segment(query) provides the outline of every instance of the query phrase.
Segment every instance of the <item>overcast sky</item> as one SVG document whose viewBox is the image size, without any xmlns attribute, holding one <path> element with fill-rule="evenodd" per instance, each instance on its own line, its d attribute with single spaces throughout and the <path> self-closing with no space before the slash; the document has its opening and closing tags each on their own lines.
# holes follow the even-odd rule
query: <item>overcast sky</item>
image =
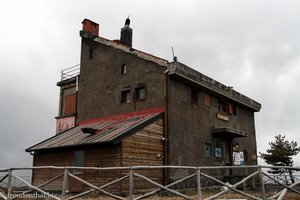
<svg viewBox="0 0 300 200">
<path fill-rule="evenodd" d="M 59 88 L 55 85 L 60 78 L 60 70 L 78 64 L 80 60 L 80 41 L 79 32 L 82 20 L 88 18 L 100 24 L 100 36 L 110 39 L 119 39 L 120 30 L 129 14 L 133 31 L 133 47 L 171 61 L 172 57 L 171 47 L 173 46 L 179 61 L 227 85 L 261 103 L 262 107 L 261 111 L 255 114 L 258 151 L 264 152 L 269 146 L 268 142 L 274 140 L 274 136 L 280 133 L 284 135 L 290 140 L 295 140 L 300 144 L 300 48 L 300 1 L 284 0 L 194 0 L 178 1 L 174 0 L 166 1 L 156 0 L 146 1 L 134 0 L 130 1 L 118 0 L 103 1 L 93 0 L 80 1 L 62 0 L 9 0 L 1 3 L 0 12 L 0 67 L 1 71 L 0 86 L 1 95 L 0 102 L 0 167 L 32 166 L 32 159 L 25 149 L 55 134 L 55 118 L 58 110 Z M 300 166 L 300 156 L 296 156 L 294 160 L 295 165 Z"/>
</svg>

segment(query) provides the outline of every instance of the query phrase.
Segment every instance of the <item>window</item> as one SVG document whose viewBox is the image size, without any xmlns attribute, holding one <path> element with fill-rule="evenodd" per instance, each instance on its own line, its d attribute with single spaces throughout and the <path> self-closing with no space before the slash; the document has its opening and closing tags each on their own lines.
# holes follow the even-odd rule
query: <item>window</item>
<svg viewBox="0 0 300 200">
<path fill-rule="evenodd" d="M 123 75 L 127 74 L 127 68 L 126 64 L 122 64 L 121 69 L 121 74 Z"/>
<path fill-rule="evenodd" d="M 89 49 L 89 59 L 93 59 L 93 49 Z"/>
<path fill-rule="evenodd" d="M 232 103 L 228 103 L 228 113 L 234 115 L 236 115 L 236 106 Z"/>
<path fill-rule="evenodd" d="M 203 95 L 203 104 L 208 107 L 212 106 L 211 105 L 211 100 L 210 95 L 204 92 Z"/>
<path fill-rule="evenodd" d="M 218 103 L 218 107 L 219 113 L 220 111 L 227 112 L 227 107 L 225 102 L 219 100 Z"/>
<path fill-rule="evenodd" d="M 232 103 L 227 103 L 222 101 L 218 101 L 218 106 L 219 112 L 222 111 L 232 115 L 236 115 L 236 105 Z"/>
<path fill-rule="evenodd" d="M 80 150 L 78 150 L 74 152 L 74 166 L 79 167 L 83 167 L 84 165 L 84 151 Z"/>
<path fill-rule="evenodd" d="M 129 103 L 131 99 L 130 94 L 130 89 L 126 90 L 123 90 L 121 93 L 121 103 Z"/>
<path fill-rule="evenodd" d="M 65 101 L 65 107 L 64 114 L 66 115 L 70 114 L 74 114 L 76 111 L 76 94 L 77 93 L 66 96 Z"/>
<path fill-rule="evenodd" d="M 211 151 L 212 147 L 210 143 L 205 143 L 205 157 L 211 157 Z"/>
<path fill-rule="evenodd" d="M 140 87 L 139 87 L 135 89 L 135 99 L 138 100 L 145 100 L 146 96 L 146 90 L 144 86 Z"/>
<path fill-rule="evenodd" d="M 197 104 L 198 102 L 198 94 L 197 90 L 193 89 L 191 89 L 191 99 L 192 103 L 193 103 Z"/>
</svg>

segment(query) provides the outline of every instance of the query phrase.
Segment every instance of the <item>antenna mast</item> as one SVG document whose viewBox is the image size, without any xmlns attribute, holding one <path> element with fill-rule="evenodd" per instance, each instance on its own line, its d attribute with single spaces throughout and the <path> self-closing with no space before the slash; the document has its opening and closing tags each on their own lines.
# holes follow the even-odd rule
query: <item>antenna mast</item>
<svg viewBox="0 0 300 200">
<path fill-rule="evenodd" d="M 176 62 L 177 60 L 177 58 L 174 53 L 174 49 L 173 46 L 171 47 L 172 51 L 173 61 Z"/>
</svg>

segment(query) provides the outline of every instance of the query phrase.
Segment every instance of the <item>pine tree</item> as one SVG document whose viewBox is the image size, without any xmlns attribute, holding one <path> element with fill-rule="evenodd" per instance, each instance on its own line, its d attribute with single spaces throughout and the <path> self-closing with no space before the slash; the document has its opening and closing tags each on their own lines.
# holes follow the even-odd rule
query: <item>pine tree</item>
<svg viewBox="0 0 300 200">
<path fill-rule="evenodd" d="M 298 154 L 300 150 L 296 141 L 291 141 L 285 140 L 285 136 L 283 136 L 280 134 L 275 136 L 275 142 L 271 142 L 269 143 L 270 147 L 270 149 L 266 149 L 266 153 L 259 153 L 262 159 L 268 164 L 275 166 L 293 166 L 293 161 L 292 156 L 294 156 Z M 272 169 L 272 170 L 268 172 L 276 174 L 284 173 L 286 170 L 283 169 Z M 287 171 L 289 174 L 292 182 L 294 183 L 294 179 L 292 175 L 292 170 L 287 170 Z"/>
</svg>

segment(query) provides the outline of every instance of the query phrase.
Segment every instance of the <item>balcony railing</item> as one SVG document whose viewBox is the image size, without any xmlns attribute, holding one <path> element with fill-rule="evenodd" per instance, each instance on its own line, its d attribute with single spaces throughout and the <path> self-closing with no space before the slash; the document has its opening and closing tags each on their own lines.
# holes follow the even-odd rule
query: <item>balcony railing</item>
<svg viewBox="0 0 300 200">
<path fill-rule="evenodd" d="M 67 68 L 61 71 L 61 81 L 63 81 L 71 78 L 76 76 L 80 74 L 80 64 L 77 64 L 77 65 Z"/>
</svg>

